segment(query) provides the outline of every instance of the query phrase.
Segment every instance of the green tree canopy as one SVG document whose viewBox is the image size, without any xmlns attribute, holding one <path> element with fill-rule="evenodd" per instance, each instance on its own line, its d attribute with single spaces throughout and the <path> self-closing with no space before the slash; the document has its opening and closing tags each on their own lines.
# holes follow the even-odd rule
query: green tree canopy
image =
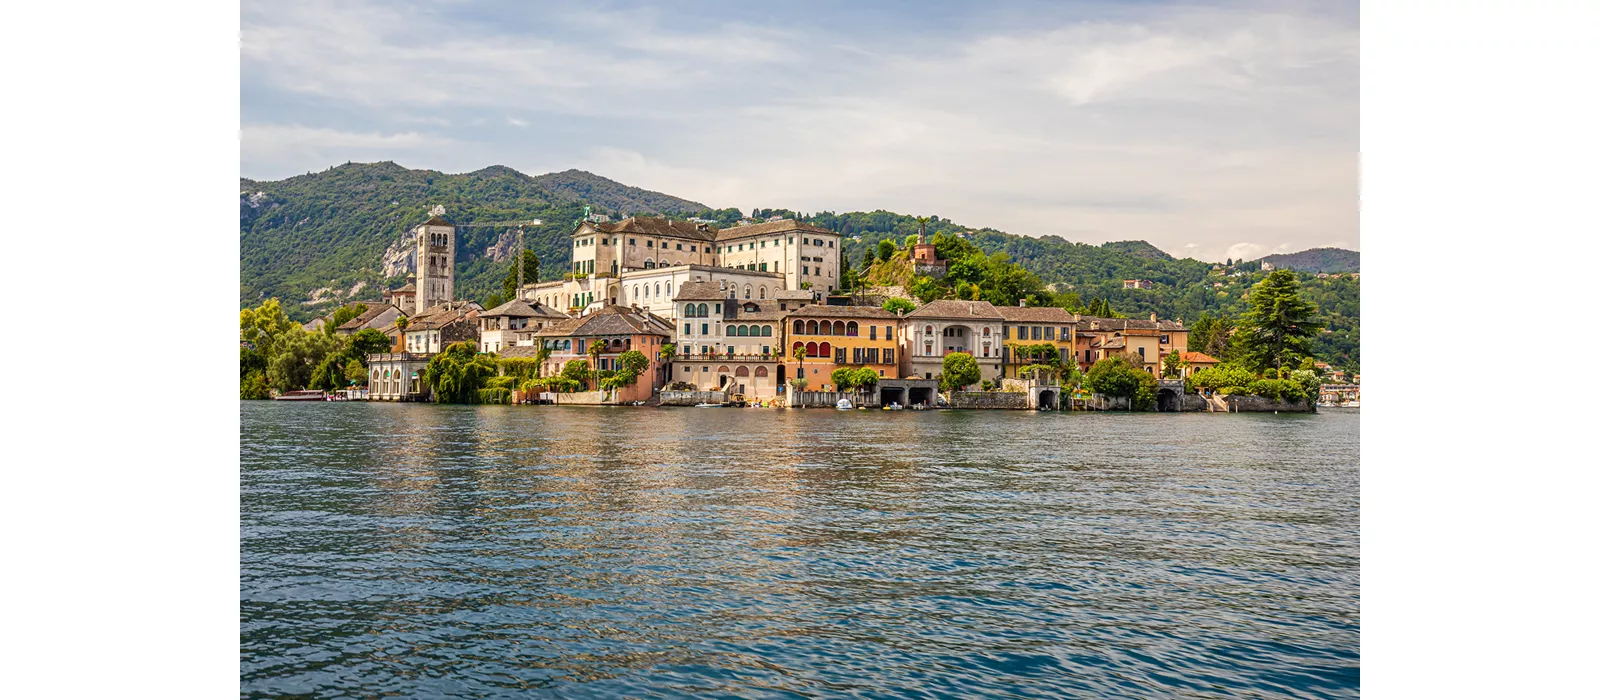
<svg viewBox="0 0 1600 700">
<path fill-rule="evenodd" d="M 1269 367 L 1281 371 L 1284 366 L 1295 367 L 1303 357 L 1311 356 L 1311 341 L 1323 327 L 1314 304 L 1304 299 L 1295 273 L 1289 270 L 1274 270 L 1251 289 L 1249 309 L 1242 318 L 1234 339 L 1238 346 L 1239 360 L 1253 370 L 1262 371 Z"/>
<path fill-rule="evenodd" d="M 896 250 L 896 246 L 894 242 L 890 240 L 885 239 L 878 242 L 877 247 L 877 259 L 883 261 L 889 261 L 892 257 Z"/>
<path fill-rule="evenodd" d="M 974 358 L 969 353 L 955 352 L 944 356 L 940 380 L 942 389 L 947 391 L 960 389 L 978 382 L 981 377 L 980 369 Z"/>
<path fill-rule="evenodd" d="M 522 259 L 524 283 L 533 284 L 539 282 L 540 262 L 533 250 L 524 250 Z M 507 272 L 502 282 L 501 289 L 501 300 L 506 301 L 518 298 L 517 281 L 517 269 L 514 261 L 507 266 Z"/>
<path fill-rule="evenodd" d="M 838 367 L 831 373 L 830 378 L 837 391 L 848 391 L 855 387 L 855 374 L 852 369 L 844 367 Z"/>
<path fill-rule="evenodd" d="M 471 342 L 454 342 L 432 358 L 424 370 L 423 379 L 431 388 L 436 402 L 445 403 L 476 403 L 479 397 L 478 390 L 484 388 L 489 379 L 497 375 L 498 368 L 495 362 L 489 355 L 477 353 L 476 348 Z"/>
<path fill-rule="evenodd" d="M 915 302 L 901 297 L 891 297 L 883 303 L 882 308 L 892 313 L 909 313 L 915 310 L 917 306 Z"/>
</svg>

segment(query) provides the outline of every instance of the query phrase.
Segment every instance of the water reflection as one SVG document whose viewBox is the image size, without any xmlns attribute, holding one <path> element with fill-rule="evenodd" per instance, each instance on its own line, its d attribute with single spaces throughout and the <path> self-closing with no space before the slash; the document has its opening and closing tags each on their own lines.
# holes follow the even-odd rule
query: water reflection
<svg viewBox="0 0 1600 700">
<path fill-rule="evenodd" d="M 520 696 L 530 689 L 565 695 L 838 693 L 905 694 L 1354 696 L 1359 690 L 1358 415 L 1246 416 L 477 407 L 375 404 L 300 405 L 244 402 L 242 408 L 241 691 L 247 697 L 300 694 Z"/>
</svg>

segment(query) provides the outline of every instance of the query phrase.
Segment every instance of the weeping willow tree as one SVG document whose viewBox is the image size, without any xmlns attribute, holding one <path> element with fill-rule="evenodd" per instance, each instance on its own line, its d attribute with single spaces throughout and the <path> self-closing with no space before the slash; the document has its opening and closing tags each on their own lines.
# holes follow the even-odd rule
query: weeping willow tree
<svg viewBox="0 0 1600 700">
<path fill-rule="evenodd" d="M 498 368 L 491 356 L 478 354 L 473 344 L 468 342 L 458 342 L 452 344 L 431 359 L 423 374 L 423 379 L 430 387 L 437 403 L 475 403 L 478 399 L 478 390 L 484 387 L 490 378 L 498 375 Z"/>
</svg>

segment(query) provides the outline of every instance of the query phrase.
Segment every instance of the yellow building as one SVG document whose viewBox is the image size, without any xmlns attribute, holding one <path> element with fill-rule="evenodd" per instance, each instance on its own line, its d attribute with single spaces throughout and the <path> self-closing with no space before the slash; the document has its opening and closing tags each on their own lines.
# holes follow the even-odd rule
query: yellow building
<svg viewBox="0 0 1600 700">
<path fill-rule="evenodd" d="M 1160 377 L 1162 360 L 1169 354 L 1187 352 L 1187 331 L 1180 319 L 1176 321 L 1160 321 L 1152 313 L 1149 319 L 1115 319 L 1092 317 L 1080 317 L 1076 325 L 1074 351 L 1081 368 L 1087 370 L 1095 361 L 1119 354 L 1139 357 L 1147 371 Z"/>
<path fill-rule="evenodd" d="M 1035 346 L 1047 344 L 1055 347 L 1062 361 L 1073 361 L 1075 352 L 1075 333 L 1077 317 L 1063 309 L 1054 307 L 996 306 L 997 310 L 1004 320 L 1002 334 L 1003 348 L 1002 352 L 1003 364 L 1002 376 L 1006 378 L 1018 378 L 1018 371 L 1027 365 L 1035 364 L 1038 360 L 1018 351 L 1019 347 Z"/>
<path fill-rule="evenodd" d="M 785 318 L 787 357 L 786 377 L 806 377 L 809 391 L 833 391 L 831 372 L 841 367 L 854 369 L 864 367 L 876 370 L 880 378 L 898 379 L 898 317 L 882 308 L 862 306 L 837 306 L 814 304 L 789 312 Z M 803 363 L 793 359 L 795 347 L 805 347 L 807 356 Z"/>
</svg>

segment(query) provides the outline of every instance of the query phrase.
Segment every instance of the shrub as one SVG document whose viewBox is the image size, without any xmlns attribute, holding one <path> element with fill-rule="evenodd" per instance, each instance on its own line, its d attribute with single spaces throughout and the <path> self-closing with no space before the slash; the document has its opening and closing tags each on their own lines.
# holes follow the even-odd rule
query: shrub
<svg viewBox="0 0 1600 700">
<path fill-rule="evenodd" d="M 667 386 L 667 390 L 676 391 L 699 391 L 698 387 L 693 383 L 681 381 L 676 381 L 671 383 Z"/>
<path fill-rule="evenodd" d="M 511 389 L 517 387 L 518 379 L 516 376 L 499 376 L 490 378 L 484 383 L 485 388 L 494 389 Z"/>
<path fill-rule="evenodd" d="M 1215 367 L 1207 368 L 1196 371 L 1186 380 L 1186 385 L 1189 391 L 1193 392 L 1199 389 L 1218 390 L 1224 387 L 1238 387 L 1247 386 L 1256 379 L 1255 375 L 1247 369 L 1227 363 L 1223 363 Z"/>
<path fill-rule="evenodd" d="M 956 352 L 944 356 L 940 381 L 940 388 L 945 391 L 961 389 L 978 382 L 981 376 L 979 367 L 974 358 L 968 353 Z"/>
<path fill-rule="evenodd" d="M 841 367 L 834 370 L 830 375 L 830 379 L 835 386 L 837 391 L 848 391 L 856 386 L 856 380 L 854 370 L 847 368 Z"/>
<path fill-rule="evenodd" d="M 1275 401 L 1294 401 L 1303 400 L 1306 396 L 1305 392 L 1299 385 L 1292 381 L 1280 379 L 1261 379 L 1253 382 L 1245 388 L 1246 393 L 1271 399 Z"/>
<path fill-rule="evenodd" d="M 910 313 L 916 309 L 916 303 L 910 300 L 898 297 L 893 297 L 884 302 L 882 308 L 892 313 L 897 313 L 901 312 Z"/>
<path fill-rule="evenodd" d="M 510 404 L 511 394 L 510 389 L 504 388 L 483 388 L 476 391 L 476 402 L 480 404 Z"/>
</svg>

